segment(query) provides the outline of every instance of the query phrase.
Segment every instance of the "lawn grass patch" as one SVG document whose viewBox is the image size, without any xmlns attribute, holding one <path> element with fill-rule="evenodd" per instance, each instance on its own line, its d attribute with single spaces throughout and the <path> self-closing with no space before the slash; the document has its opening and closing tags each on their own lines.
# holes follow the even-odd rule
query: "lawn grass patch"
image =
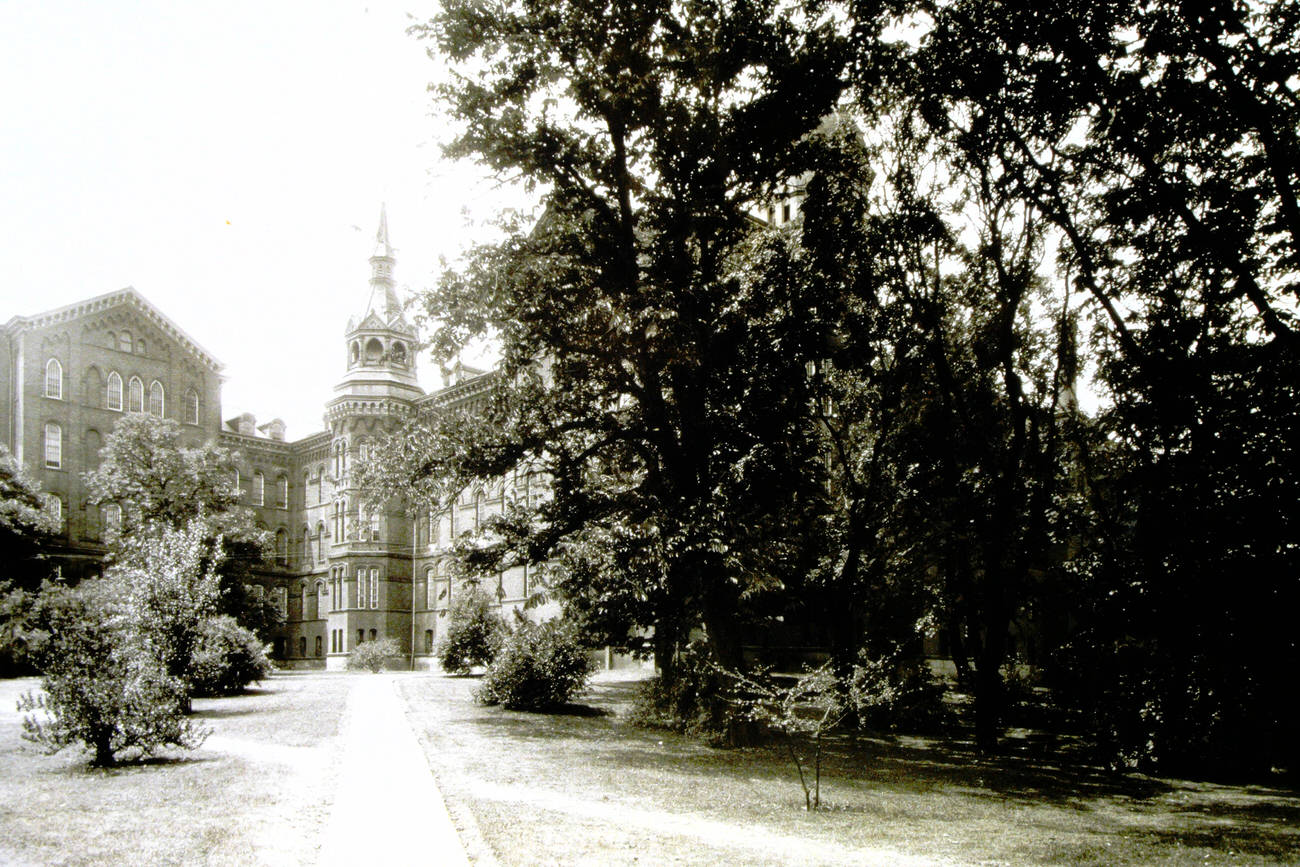
<svg viewBox="0 0 1300 867">
<path fill-rule="evenodd" d="M 1300 861 L 1300 799 L 1294 791 L 1139 777 L 1115 777 L 1094 768 L 1057 763 L 1031 741 L 1012 742 L 1009 755 L 993 760 L 977 759 L 969 745 L 925 738 L 830 738 L 825 746 L 822 811 L 808 813 L 790 762 L 777 746 L 737 750 L 714 749 L 681 735 L 636 727 L 627 720 L 637 683 L 624 672 L 601 674 L 584 702 L 599 713 L 534 714 L 477 706 L 471 699 L 472 681 L 440 677 L 404 680 L 399 685 L 412 722 L 456 817 L 504 864 L 894 864 L 898 863 L 1123 864 L 1273 864 Z"/>
<path fill-rule="evenodd" d="M 0 681 L 0 863 L 56 865 L 311 864 L 316 858 L 316 842 L 330 793 L 331 741 L 337 734 L 350 678 L 309 674 L 276 674 L 243 696 L 194 700 L 194 718 L 213 730 L 207 742 L 195 752 L 173 751 L 149 762 L 106 769 L 87 768 L 87 754 L 70 749 L 50 757 L 20 738 L 20 716 L 14 708 L 18 694 L 39 687 L 38 679 Z"/>
</svg>

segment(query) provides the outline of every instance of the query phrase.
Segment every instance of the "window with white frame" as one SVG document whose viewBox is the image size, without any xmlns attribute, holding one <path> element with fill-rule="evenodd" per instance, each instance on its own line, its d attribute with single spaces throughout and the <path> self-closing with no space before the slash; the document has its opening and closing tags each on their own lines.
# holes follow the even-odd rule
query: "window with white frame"
<svg viewBox="0 0 1300 867">
<path fill-rule="evenodd" d="M 47 468 L 58 469 L 62 467 L 62 427 L 56 422 L 47 422 L 44 427 L 44 463 Z"/>
<path fill-rule="evenodd" d="M 380 541 L 380 515 L 376 512 L 369 513 L 369 539 L 376 542 Z"/>
<path fill-rule="evenodd" d="M 122 412 L 123 406 L 123 384 L 121 376 L 115 371 L 109 374 L 107 382 L 106 407 L 110 410 Z"/>
<path fill-rule="evenodd" d="M 54 358 L 47 360 L 45 382 L 45 398 L 62 399 L 63 379 L 63 370 L 60 362 Z"/>
<path fill-rule="evenodd" d="M 55 532 L 61 533 L 63 530 L 63 522 L 64 518 L 63 509 L 63 500 L 56 494 L 48 494 L 46 500 L 47 504 L 47 508 L 54 520 L 55 524 Z"/>
<path fill-rule="evenodd" d="M 132 376 L 128 384 L 128 403 L 127 408 L 128 412 L 137 413 L 142 413 L 144 410 L 144 388 L 142 380 L 138 377 Z"/>
<path fill-rule="evenodd" d="M 122 525 L 122 511 L 120 505 L 113 503 L 107 503 L 102 508 L 105 530 L 111 537 L 120 534 Z"/>
<path fill-rule="evenodd" d="M 260 471 L 255 471 L 253 475 L 252 488 L 252 494 L 253 504 L 257 506 L 264 506 L 264 474 Z"/>
<path fill-rule="evenodd" d="M 369 571 L 370 584 L 369 601 L 369 607 L 376 610 L 379 606 L 379 570 L 372 567 Z"/>
<path fill-rule="evenodd" d="M 160 418 L 164 416 L 164 389 L 160 382 L 154 380 L 149 387 L 149 414 Z"/>
</svg>

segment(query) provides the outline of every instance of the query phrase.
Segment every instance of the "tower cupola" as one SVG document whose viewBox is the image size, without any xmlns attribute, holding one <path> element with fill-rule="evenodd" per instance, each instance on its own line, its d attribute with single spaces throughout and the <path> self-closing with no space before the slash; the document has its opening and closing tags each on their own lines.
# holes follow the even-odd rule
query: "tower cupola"
<svg viewBox="0 0 1300 867">
<path fill-rule="evenodd" d="M 345 334 L 347 374 L 336 388 L 336 392 L 358 396 L 390 396 L 413 398 L 423 394 L 417 383 L 415 356 L 416 330 L 405 318 L 393 276 L 395 260 L 388 232 L 386 209 L 382 205 L 373 252 L 369 259 L 371 273 L 366 304 L 360 314 L 349 319 Z"/>
</svg>

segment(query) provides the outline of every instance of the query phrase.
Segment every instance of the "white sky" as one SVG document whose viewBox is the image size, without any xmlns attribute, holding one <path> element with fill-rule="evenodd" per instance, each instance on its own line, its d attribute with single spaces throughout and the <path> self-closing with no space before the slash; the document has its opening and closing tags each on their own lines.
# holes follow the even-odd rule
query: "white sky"
<svg viewBox="0 0 1300 867">
<path fill-rule="evenodd" d="M 295 2 L 16 2 L 0 2 L 0 323 L 132 285 L 225 364 L 224 418 L 251 410 L 260 422 L 283 417 L 292 441 L 322 429 L 323 407 L 344 371 L 343 329 L 368 298 L 369 258 L 381 200 L 386 202 L 398 284 L 407 293 L 431 285 L 440 256 L 454 257 L 498 207 L 518 201 L 518 194 L 481 179 L 475 166 L 443 162 L 438 145 L 446 134 L 425 87 L 440 71 L 423 44 L 406 35 L 408 9 L 422 19 L 434 10 L 407 0 Z M 440 384 L 426 363 L 420 377 L 426 391 Z"/>
</svg>

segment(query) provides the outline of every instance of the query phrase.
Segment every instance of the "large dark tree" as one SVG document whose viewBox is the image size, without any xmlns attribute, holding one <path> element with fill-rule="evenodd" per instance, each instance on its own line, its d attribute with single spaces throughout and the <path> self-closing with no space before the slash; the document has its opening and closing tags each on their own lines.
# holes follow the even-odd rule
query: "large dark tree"
<svg viewBox="0 0 1300 867">
<path fill-rule="evenodd" d="M 806 538 L 804 499 L 816 495 L 806 364 L 820 350 L 800 281 L 769 279 L 781 266 L 777 240 L 754 239 L 750 208 L 801 176 L 800 145 L 837 103 L 849 54 L 842 22 L 801 5 L 776 2 L 451 3 L 421 31 L 457 69 L 441 96 L 459 132 L 449 154 L 471 158 L 543 190 L 547 214 L 538 226 L 494 246 L 479 247 L 424 300 L 435 322 L 434 351 L 448 359 L 470 339 L 492 335 L 503 348 L 497 388 L 480 422 L 442 419 L 459 436 L 406 439 L 408 478 L 457 470 L 461 479 L 491 476 L 526 461 L 549 476 L 551 495 L 531 522 L 516 521 L 515 549 L 566 564 L 567 597 L 606 619 L 654 628 L 659 665 L 671 674 L 674 651 L 689 629 L 702 624 L 716 662 L 741 667 L 741 625 L 763 613 L 763 594 L 797 579 Z"/>
<path fill-rule="evenodd" d="M 1089 532 L 1079 538 L 1070 583 L 1079 630 L 1066 681 L 1115 756 L 1161 760 L 1168 767 L 1273 763 L 1287 751 L 1287 700 L 1276 687 L 1300 661 L 1294 630 L 1285 619 L 1297 603 L 1295 530 L 1297 345 L 1294 322 L 1300 215 L 1296 202 L 1299 105 L 1292 78 L 1300 57 L 1298 4 L 1135 2 L 1097 4 L 968 1 L 927 7 L 936 22 L 919 53 L 910 87 L 936 130 L 974 159 L 987 161 L 1059 234 L 1072 281 L 1089 297 L 1108 410 L 1095 437 L 1079 438 L 1093 514 Z"/>
</svg>

